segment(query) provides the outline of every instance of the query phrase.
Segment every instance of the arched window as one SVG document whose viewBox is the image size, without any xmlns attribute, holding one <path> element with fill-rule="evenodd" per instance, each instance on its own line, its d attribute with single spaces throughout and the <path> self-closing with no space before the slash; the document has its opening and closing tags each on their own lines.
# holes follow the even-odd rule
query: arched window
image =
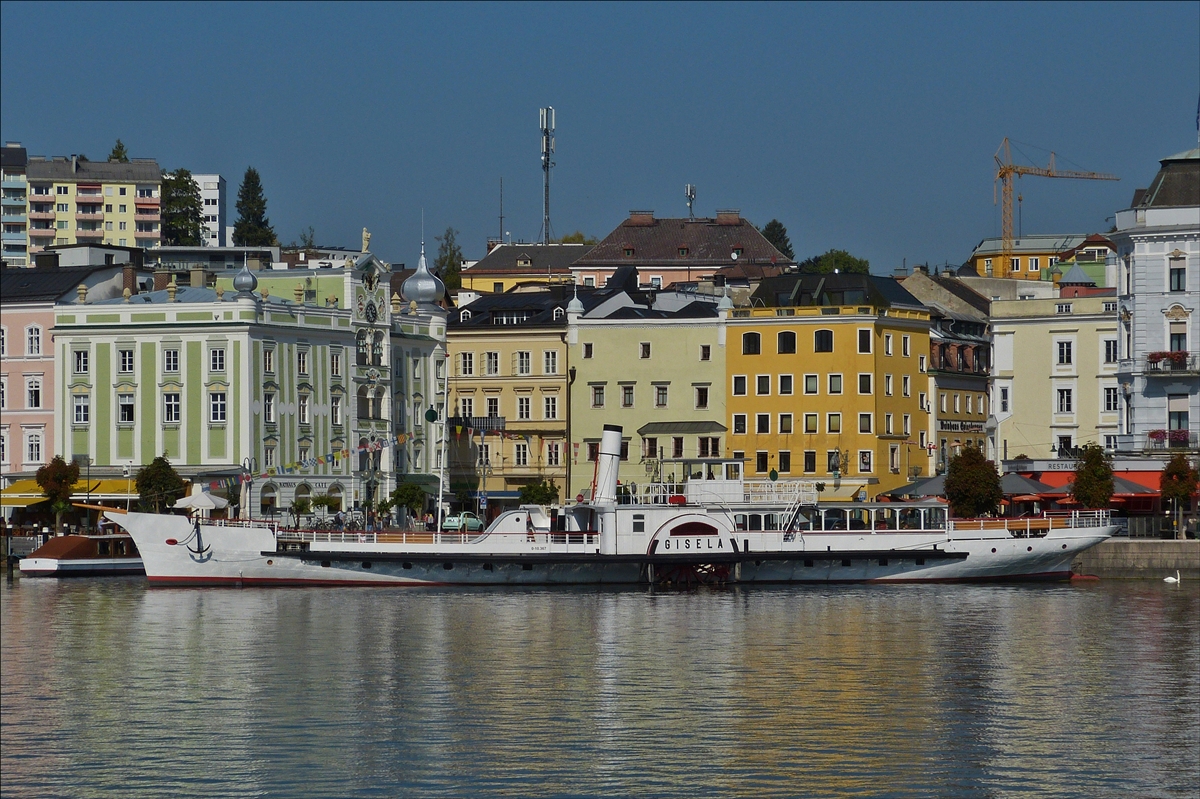
<svg viewBox="0 0 1200 799">
<path fill-rule="evenodd" d="M 376 332 L 374 338 L 372 345 L 371 360 L 372 365 L 379 366 L 383 365 L 383 343 L 384 341 L 382 332 Z"/>
<path fill-rule="evenodd" d="M 756 355 L 761 353 L 761 337 L 759 333 L 755 332 L 743 333 L 742 340 L 742 349 L 744 355 Z"/>
<path fill-rule="evenodd" d="M 792 354 L 796 353 L 796 334 L 791 331 L 784 331 L 777 334 L 777 352 L 780 354 Z"/>
<path fill-rule="evenodd" d="M 42 351 L 42 327 L 35 325 L 26 329 L 26 355 L 41 355 Z"/>
<path fill-rule="evenodd" d="M 375 418 L 371 414 L 371 407 L 370 396 L 366 385 L 358 387 L 356 399 L 357 401 L 357 415 L 359 419 L 371 419 Z"/>
<path fill-rule="evenodd" d="M 369 459 L 368 440 L 364 437 L 359 439 L 358 453 L 358 467 L 359 471 L 366 471 L 369 467 Z"/>
<path fill-rule="evenodd" d="M 366 331 L 359 330 L 356 339 L 356 361 L 357 365 L 368 365 L 368 353 L 369 345 Z"/>
<path fill-rule="evenodd" d="M 270 517 L 275 514 L 277 506 L 277 489 L 275 485 L 268 483 L 263 486 L 260 493 L 260 515 L 263 517 Z"/>
<path fill-rule="evenodd" d="M 817 330 L 814 334 L 814 352 L 833 352 L 833 330 Z"/>
</svg>

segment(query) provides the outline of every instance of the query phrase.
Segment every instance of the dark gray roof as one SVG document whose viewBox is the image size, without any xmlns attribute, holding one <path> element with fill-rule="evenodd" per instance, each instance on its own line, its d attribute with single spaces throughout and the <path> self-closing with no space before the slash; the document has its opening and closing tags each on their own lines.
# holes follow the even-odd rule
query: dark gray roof
<svg viewBox="0 0 1200 799">
<path fill-rule="evenodd" d="M 128 163 L 101 161 L 85 161 L 62 157 L 50 159 L 35 157 L 29 160 L 27 167 L 28 180 L 33 181 L 44 180 L 51 181 L 70 182 L 135 182 L 156 183 L 161 181 L 161 169 L 154 159 L 136 159 Z"/>
<path fill-rule="evenodd" d="M 1161 168 L 1148 188 L 1136 191 L 1131 207 L 1139 208 L 1160 207 L 1179 207 L 1200 205 L 1200 147 L 1174 155 L 1161 161 Z"/>
<path fill-rule="evenodd" d="M 673 422 L 652 422 L 644 425 L 636 430 L 639 436 L 651 436 L 677 434 L 683 435 L 690 434 L 701 434 L 726 432 L 728 428 L 719 422 L 713 421 L 677 421 Z"/>
<path fill-rule="evenodd" d="M 1059 281 L 1059 286 L 1068 285 L 1074 285 L 1095 286 L 1095 282 L 1076 262 L 1071 268 Z"/>
<path fill-rule="evenodd" d="M 771 307 L 826 305 L 873 305 L 877 307 L 900 305 L 923 309 L 924 305 L 893 278 L 864 274 L 788 274 L 763 280 L 751 296 L 751 303 Z"/>
<path fill-rule="evenodd" d="M 27 163 L 27 152 L 24 147 L 14 146 L 5 146 L 0 149 L 0 166 L 14 168 L 24 168 Z"/>
<path fill-rule="evenodd" d="M 472 275 L 483 272 L 498 273 L 508 273 L 569 274 L 571 264 L 588 253 L 592 249 L 592 245 L 578 244 L 502 244 L 494 249 L 482 259 L 469 268 L 468 272 Z"/>
<path fill-rule="evenodd" d="M 566 307 L 573 295 L 562 286 L 555 286 L 546 291 L 509 293 L 484 295 L 450 314 L 447 325 L 452 329 L 469 329 L 499 326 L 502 317 L 509 321 L 504 324 L 511 326 L 514 315 L 525 316 L 519 326 L 537 326 L 566 327 Z M 596 300 L 594 291 L 580 293 L 580 299 L 586 308 L 594 307 Z M 561 309 L 562 313 L 555 318 L 554 309 Z"/>
<path fill-rule="evenodd" d="M 794 265 L 794 261 L 781 253 L 748 221 L 733 213 L 719 214 L 718 218 L 675 219 L 655 219 L 652 214 L 635 212 L 575 264 L 577 268 L 626 264 L 645 266 L 688 268 L 715 268 L 731 266 L 737 263 Z M 742 250 L 736 260 L 731 253 Z"/>
<path fill-rule="evenodd" d="M 5 303 L 34 302 L 46 302 L 58 300 L 73 291 L 93 273 L 106 270 L 121 270 L 121 266 L 89 266 L 46 269 L 26 268 L 6 268 L 0 272 L 0 298 Z"/>
</svg>

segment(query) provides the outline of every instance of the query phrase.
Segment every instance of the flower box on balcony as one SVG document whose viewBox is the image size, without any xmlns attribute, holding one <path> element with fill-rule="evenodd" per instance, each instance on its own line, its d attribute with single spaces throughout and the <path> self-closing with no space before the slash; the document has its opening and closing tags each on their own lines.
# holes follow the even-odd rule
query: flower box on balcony
<svg viewBox="0 0 1200 799">
<path fill-rule="evenodd" d="M 1158 429 L 1149 431 L 1148 436 L 1150 440 L 1158 442 L 1166 440 L 1169 431 L 1162 429 Z"/>
<path fill-rule="evenodd" d="M 1172 446 L 1178 446 L 1187 445 L 1189 441 L 1189 431 L 1181 429 L 1169 430 L 1169 440 Z"/>
</svg>

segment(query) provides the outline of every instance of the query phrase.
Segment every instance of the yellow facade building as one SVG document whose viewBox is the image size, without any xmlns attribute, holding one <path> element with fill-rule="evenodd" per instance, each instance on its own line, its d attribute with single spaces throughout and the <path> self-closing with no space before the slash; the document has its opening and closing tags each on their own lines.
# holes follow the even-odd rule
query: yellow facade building
<svg viewBox="0 0 1200 799">
<path fill-rule="evenodd" d="M 536 285 L 568 285 L 575 281 L 570 265 L 591 250 L 592 245 L 576 244 L 551 244 L 547 245 L 519 243 L 515 244 L 500 244 L 492 248 L 484 258 L 460 272 L 461 290 L 481 294 L 498 294 L 507 292 L 519 286 Z"/>
<path fill-rule="evenodd" d="M 149 248 L 158 246 L 161 236 L 161 170 L 154 159 L 135 159 L 127 163 L 87 161 L 74 156 L 52 158 L 32 157 L 27 166 L 28 250 L 31 255 L 49 246 L 83 243 Z"/>
<path fill-rule="evenodd" d="M 863 275 L 788 275 L 765 280 L 751 297 L 751 307 L 733 309 L 728 318 L 726 360 L 729 424 L 728 446 L 733 458 L 745 458 L 748 477 L 809 478 L 825 484 L 825 499 L 871 498 L 908 483 L 909 465 L 925 464 L 925 453 L 918 448 L 918 431 L 926 422 L 919 398 L 928 393 L 928 380 L 919 363 L 929 351 L 930 312 L 893 279 Z"/>
<path fill-rule="evenodd" d="M 1008 264 L 1004 263 L 1002 239 L 997 237 L 982 240 L 972 253 L 968 263 L 980 277 L 1011 278 L 1029 280 L 1051 280 L 1051 271 L 1065 252 L 1074 250 L 1085 242 L 1086 236 L 1075 234 L 1058 235 L 1030 235 L 1014 239 L 1011 258 Z"/>
</svg>

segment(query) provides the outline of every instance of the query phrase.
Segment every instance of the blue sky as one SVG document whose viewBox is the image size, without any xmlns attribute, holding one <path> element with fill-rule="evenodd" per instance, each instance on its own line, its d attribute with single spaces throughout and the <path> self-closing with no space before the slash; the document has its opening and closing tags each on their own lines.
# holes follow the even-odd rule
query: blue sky
<svg viewBox="0 0 1200 799">
<path fill-rule="evenodd" d="M 155 157 L 164 168 L 223 173 L 233 196 L 248 165 L 262 173 L 271 221 L 285 244 L 312 224 L 322 244 L 357 247 L 362 226 L 372 230 L 372 249 L 387 261 L 416 263 L 424 209 L 427 241 L 452 224 L 469 258 L 482 257 L 486 237 L 499 235 L 499 182 L 504 181 L 505 228 L 516 239 L 536 240 L 542 221 L 537 108 L 553 104 L 558 120 L 551 202 L 552 230 L 605 236 L 634 208 L 685 217 L 684 184 L 697 185 L 697 216 L 732 207 L 760 226 L 775 216 L 786 225 L 799 258 L 837 247 L 869 259 L 874 271 L 887 272 L 902 262 L 962 263 L 980 238 L 999 234 L 1000 212 L 993 204 L 993 153 L 1006 135 L 1037 163 L 1055 149 L 1061 167 L 1116 173 L 1121 183 L 1026 178 L 1019 184 L 1025 233 L 1096 232 L 1152 178 L 1160 158 L 1195 146 L 1200 78 L 1200 3 L 894 5 L 612 4 L 71 4 L 5 2 L 0 7 L 0 136 L 22 142 L 32 155 L 84 154 L 103 159 L 119 136 L 135 157 Z"/>
</svg>

